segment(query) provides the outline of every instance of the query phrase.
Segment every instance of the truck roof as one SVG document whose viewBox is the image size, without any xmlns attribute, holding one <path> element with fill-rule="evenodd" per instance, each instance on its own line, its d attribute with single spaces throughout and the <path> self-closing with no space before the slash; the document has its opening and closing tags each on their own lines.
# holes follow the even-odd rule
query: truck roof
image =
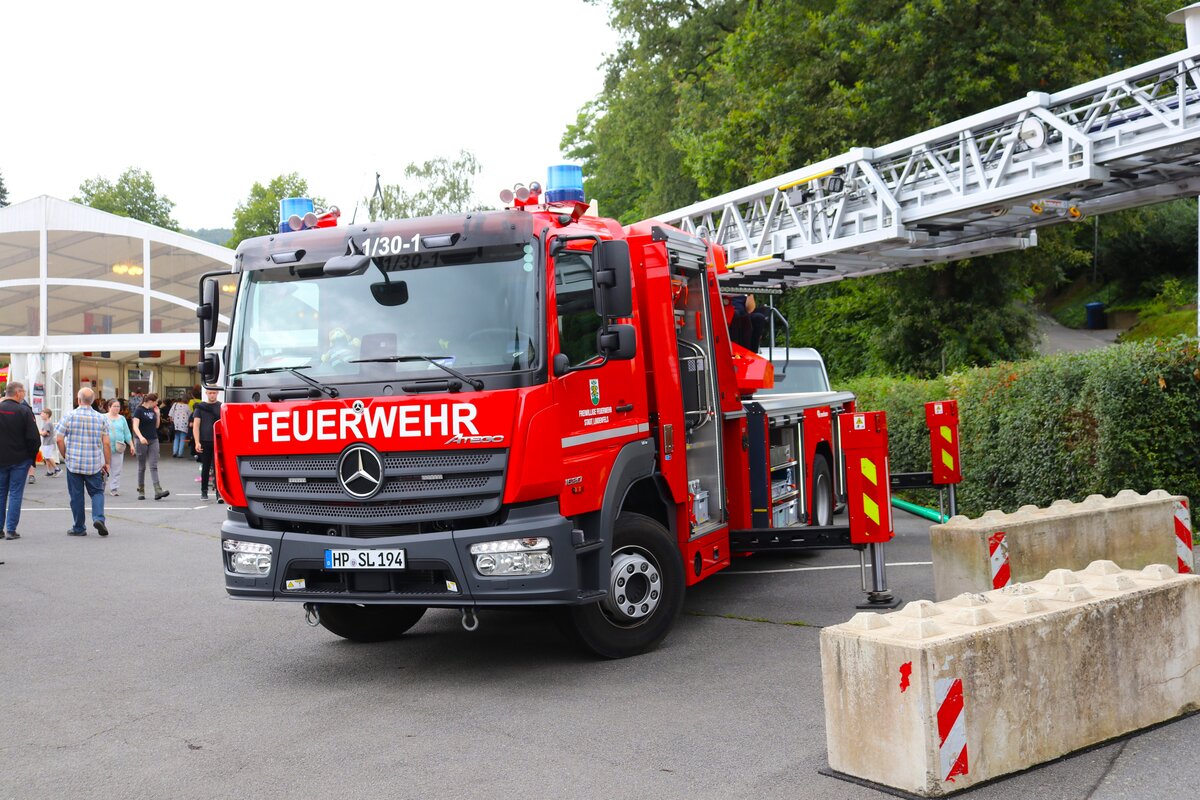
<svg viewBox="0 0 1200 800">
<path fill-rule="evenodd" d="M 375 256 L 399 255 L 448 248 L 476 247 L 525 242 L 532 238 L 537 217 L 525 211 L 524 210 L 486 211 L 398 220 L 389 220 L 268 235 L 245 240 L 237 247 L 233 272 L 241 272 L 287 265 L 319 264 L 338 256 L 353 255 L 352 246 L 360 253 L 365 244 L 372 243 Z"/>
</svg>

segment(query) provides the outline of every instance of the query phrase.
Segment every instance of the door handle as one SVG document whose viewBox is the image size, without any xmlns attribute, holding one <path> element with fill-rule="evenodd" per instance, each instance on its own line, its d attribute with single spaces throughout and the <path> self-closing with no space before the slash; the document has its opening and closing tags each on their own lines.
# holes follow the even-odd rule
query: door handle
<svg viewBox="0 0 1200 800">
<path fill-rule="evenodd" d="M 615 410 L 620 413 L 626 413 L 631 411 L 635 408 L 633 404 L 622 404 L 616 406 Z"/>
</svg>

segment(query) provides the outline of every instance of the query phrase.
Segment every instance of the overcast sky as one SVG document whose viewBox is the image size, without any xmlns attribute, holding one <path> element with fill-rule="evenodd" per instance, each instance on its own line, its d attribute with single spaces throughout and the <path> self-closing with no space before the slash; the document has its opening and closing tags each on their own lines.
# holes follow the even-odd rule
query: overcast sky
<svg viewBox="0 0 1200 800">
<path fill-rule="evenodd" d="M 607 25 L 607 8 L 576 0 L 463 0 L 383 3 L 354 0 L 264 2 L 70 2 L 6 3 L 0 22 L 0 45 L 6 76 L 0 95 L 0 169 L 12 203 L 44 194 L 70 200 L 84 179 L 99 175 L 113 180 L 130 165 L 149 171 L 159 192 L 176 203 L 173 216 L 184 228 L 231 227 L 233 211 L 254 184 L 294 170 L 307 179 L 312 192 L 341 207 L 347 220 L 357 201 L 372 192 L 376 170 L 386 183 L 401 182 L 406 164 L 470 150 L 483 165 L 474 190 L 481 201 L 496 205 L 498 191 L 516 182 L 545 181 L 546 166 L 562 162 L 558 142 L 581 106 L 601 90 L 603 57 L 615 49 L 616 38 Z"/>
</svg>

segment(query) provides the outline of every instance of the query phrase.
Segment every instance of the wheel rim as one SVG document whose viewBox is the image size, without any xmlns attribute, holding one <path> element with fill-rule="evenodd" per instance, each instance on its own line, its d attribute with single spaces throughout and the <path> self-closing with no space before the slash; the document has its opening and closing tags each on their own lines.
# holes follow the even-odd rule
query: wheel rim
<svg viewBox="0 0 1200 800">
<path fill-rule="evenodd" d="M 608 593 L 602 602 L 606 614 L 614 624 L 627 627 L 639 624 L 652 615 L 661 603 L 662 597 L 661 577 L 657 564 L 649 553 L 639 548 L 628 547 L 614 552 Z"/>
<path fill-rule="evenodd" d="M 829 479 L 827 474 L 823 472 L 817 476 L 814 488 L 814 498 L 815 522 L 819 525 L 826 525 L 832 523 L 832 505 L 831 494 L 829 490 Z"/>
</svg>

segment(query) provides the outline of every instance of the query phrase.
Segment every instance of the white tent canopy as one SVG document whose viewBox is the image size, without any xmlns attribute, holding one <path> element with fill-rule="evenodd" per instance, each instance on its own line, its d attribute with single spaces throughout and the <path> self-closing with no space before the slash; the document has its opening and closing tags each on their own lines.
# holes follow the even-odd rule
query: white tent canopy
<svg viewBox="0 0 1200 800">
<path fill-rule="evenodd" d="M 195 309 L 198 278 L 206 272 L 231 271 L 234 255 L 232 250 L 149 224 L 46 196 L 42 196 L 0 209 L 0 339 L 0 352 L 14 354 L 13 364 L 19 370 L 17 354 L 39 354 L 101 352 L 116 360 L 152 351 L 196 350 L 199 342 Z M 221 286 L 231 299 L 236 284 L 233 274 Z M 221 315 L 222 331 L 228 326 L 228 315 Z"/>
</svg>

